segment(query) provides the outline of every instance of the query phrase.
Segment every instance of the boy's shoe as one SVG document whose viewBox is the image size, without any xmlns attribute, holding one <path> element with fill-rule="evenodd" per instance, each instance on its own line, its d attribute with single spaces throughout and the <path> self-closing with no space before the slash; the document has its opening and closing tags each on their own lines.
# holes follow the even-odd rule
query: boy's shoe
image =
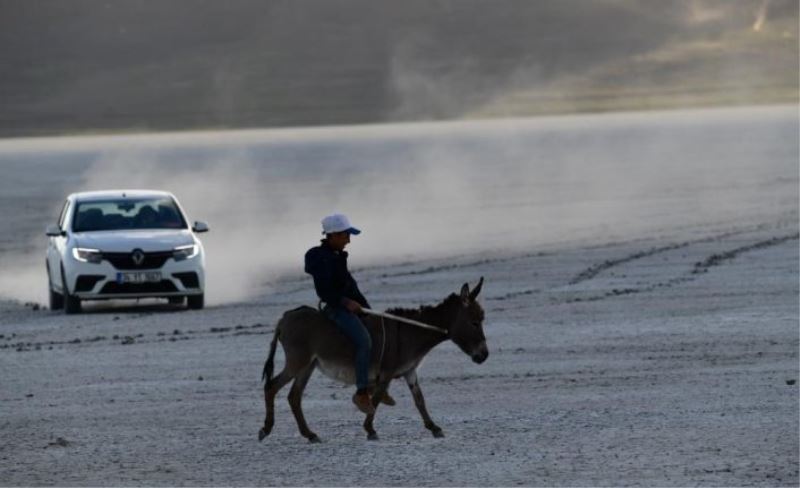
<svg viewBox="0 0 800 488">
<path fill-rule="evenodd" d="M 353 402 L 360 411 L 366 414 L 374 414 L 375 411 L 372 403 L 370 394 L 366 390 L 361 392 L 357 392 L 353 395 L 352 400 Z"/>
<path fill-rule="evenodd" d="M 395 406 L 396 402 L 394 398 L 387 392 L 389 391 L 384 391 L 384 392 L 380 400 L 380 402 L 388 406 Z"/>
</svg>

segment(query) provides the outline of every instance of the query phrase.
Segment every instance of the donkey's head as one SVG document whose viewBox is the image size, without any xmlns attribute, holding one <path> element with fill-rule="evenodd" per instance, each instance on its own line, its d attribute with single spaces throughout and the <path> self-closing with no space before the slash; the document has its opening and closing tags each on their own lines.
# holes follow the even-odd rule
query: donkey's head
<svg viewBox="0 0 800 488">
<path fill-rule="evenodd" d="M 449 328 L 449 338 L 477 363 L 485 362 L 489 354 L 483 329 L 484 311 L 476 299 L 482 287 L 483 276 L 475 287 L 471 292 L 466 282 L 462 287 L 458 297 L 458 305 L 455 312 L 455 317 Z"/>
</svg>

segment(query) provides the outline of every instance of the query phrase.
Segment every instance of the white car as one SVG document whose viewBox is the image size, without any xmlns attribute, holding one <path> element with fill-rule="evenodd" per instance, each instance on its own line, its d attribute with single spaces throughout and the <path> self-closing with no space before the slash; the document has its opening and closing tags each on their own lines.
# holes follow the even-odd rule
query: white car
<svg viewBox="0 0 800 488">
<path fill-rule="evenodd" d="M 126 299 L 130 298 L 167 297 L 171 303 L 181 304 L 186 300 L 189 308 L 199 309 L 204 307 L 205 261 L 203 246 L 195 234 L 208 231 L 207 223 L 197 221 L 190 227 L 185 213 L 174 196 L 167 192 L 143 190 L 119 190 L 76 193 L 68 196 L 62 208 L 58 223 L 47 227 L 46 233 L 49 238 L 46 261 L 49 286 L 49 303 L 52 310 L 64 309 L 68 314 L 81 312 L 81 300 Z"/>
</svg>

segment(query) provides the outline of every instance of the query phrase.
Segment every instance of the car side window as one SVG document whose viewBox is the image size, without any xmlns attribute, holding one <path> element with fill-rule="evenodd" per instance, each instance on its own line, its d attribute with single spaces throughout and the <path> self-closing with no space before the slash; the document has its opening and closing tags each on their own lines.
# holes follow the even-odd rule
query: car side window
<svg viewBox="0 0 800 488">
<path fill-rule="evenodd" d="M 65 217 L 69 208 L 69 200 L 66 200 L 62 208 L 58 223 L 60 229 L 64 230 Z"/>
</svg>

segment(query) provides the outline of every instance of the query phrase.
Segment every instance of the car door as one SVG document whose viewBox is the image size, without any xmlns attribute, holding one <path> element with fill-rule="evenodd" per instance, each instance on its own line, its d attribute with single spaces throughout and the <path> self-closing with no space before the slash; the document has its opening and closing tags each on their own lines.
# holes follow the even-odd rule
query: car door
<svg viewBox="0 0 800 488">
<path fill-rule="evenodd" d="M 63 289 L 60 272 L 62 259 L 66 248 L 67 236 L 61 235 L 49 237 L 47 256 L 48 268 L 50 281 L 58 288 Z M 58 226 L 62 231 L 66 231 L 67 223 L 67 216 L 71 209 L 71 203 L 68 198 L 64 203 L 58 221 Z"/>
</svg>

